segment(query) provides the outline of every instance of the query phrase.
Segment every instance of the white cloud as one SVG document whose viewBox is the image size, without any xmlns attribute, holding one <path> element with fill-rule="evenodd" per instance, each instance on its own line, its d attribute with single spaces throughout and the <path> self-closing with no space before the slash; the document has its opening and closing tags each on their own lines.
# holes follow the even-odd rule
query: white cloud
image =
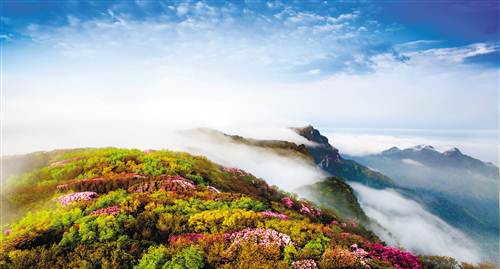
<svg viewBox="0 0 500 269">
<path fill-rule="evenodd" d="M 176 11 L 178 16 L 183 16 L 187 14 L 189 10 L 189 4 L 187 3 L 183 3 L 179 4 L 176 8 Z"/>
<path fill-rule="evenodd" d="M 422 167 L 426 165 L 424 165 L 421 163 L 415 160 L 411 159 L 402 159 L 401 161 L 402 163 Z"/>
<path fill-rule="evenodd" d="M 306 74 L 311 75 L 316 75 L 320 74 L 321 70 L 319 69 L 312 69 L 306 72 L 308 73 Z"/>
<path fill-rule="evenodd" d="M 409 53 L 408 52 L 408 56 L 416 61 L 423 60 L 427 60 L 430 58 L 435 58 L 435 59 L 448 61 L 454 63 L 461 62 L 467 58 L 484 54 L 488 54 L 500 50 L 500 44 L 496 43 L 475 43 L 467 46 L 450 48 L 439 48 L 431 49 Z"/>
<path fill-rule="evenodd" d="M 479 253 L 478 249 L 468 237 L 444 222 L 439 218 L 426 211 L 422 206 L 415 202 L 407 199 L 392 190 L 380 190 L 372 189 L 356 183 L 351 184 L 358 198 L 363 209 L 369 217 L 375 219 L 385 230 L 378 228 L 375 225 L 372 227 L 381 238 L 392 245 L 400 246 L 418 254 L 429 255 L 451 256 L 461 261 L 476 263 L 482 260 Z"/>
</svg>

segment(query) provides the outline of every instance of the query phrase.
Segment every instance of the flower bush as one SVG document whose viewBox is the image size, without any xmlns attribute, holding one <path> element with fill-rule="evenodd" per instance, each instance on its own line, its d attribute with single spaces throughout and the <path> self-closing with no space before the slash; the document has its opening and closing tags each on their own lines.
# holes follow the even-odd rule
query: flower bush
<svg viewBox="0 0 500 269">
<path fill-rule="evenodd" d="M 267 210 L 269 211 L 263 211 L 262 214 L 265 218 L 276 218 L 284 220 L 286 220 L 291 219 L 288 216 L 280 213 L 278 213 L 271 211 Z"/>
<path fill-rule="evenodd" d="M 294 261 L 292 264 L 292 268 L 295 269 L 316 269 L 318 268 L 315 261 L 312 259 L 306 259 L 304 260 Z"/>
<path fill-rule="evenodd" d="M 300 206 L 300 212 L 311 216 L 319 217 L 321 215 L 321 211 L 320 210 L 310 206 L 304 203 L 301 203 Z"/>
<path fill-rule="evenodd" d="M 326 249 L 321 258 L 319 262 L 320 268 L 336 268 L 341 269 L 362 268 L 356 256 L 350 251 L 346 249 L 337 246 L 337 247 Z"/>
<path fill-rule="evenodd" d="M 98 209 L 91 212 L 90 215 L 116 215 L 120 213 L 120 207 L 115 205 L 110 207 Z"/>
<path fill-rule="evenodd" d="M 422 267 L 417 256 L 413 255 L 412 253 L 388 246 L 384 246 L 380 244 L 372 244 L 368 246 L 369 251 L 368 256 L 372 258 L 376 258 L 388 262 L 398 269 L 421 269 Z"/>
<path fill-rule="evenodd" d="M 294 204 L 293 200 L 288 197 L 285 197 L 281 199 L 281 201 L 287 208 L 291 209 L 294 205 Z"/>
<path fill-rule="evenodd" d="M 368 262 L 369 262 L 368 254 L 370 254 L 362 248 L 358 247 L 358 245 L 356 244 L 352 244 L 350 247 L 350 248 L 353 253 L 358 259 L 363 267 L 367 269 L 371 268 L 370 267 Z"/>
<path fill-rule="evenodd" d="M 93 199 L 99 196 L 96 192 L 76 192 L 74 193 L 73 193 L 61 196 L 56 199 L 61 205 L 65 206 L 73 202 L 78 201 L 84 201 Z"/>
<path fill-rule="evenodd" d="M 248 174 L 243 170 L 238 168 L 230 167 L 224 167 L 223 170 L 225 172 L 238 175 L 240 176 L 244 176 Z"/>
<path fill-rule="evenodd" d="M 177 184 L 183 188 L 186 189 L 196 189 L 196 188 L 195 184 L 191 181 L 190 181 L 183 177 L 177 175 L 177 176 L 168 177 L 167 181 L 171 181 L 172 183 Z"/>
<path fill-rule="evenodd" d="M 277 245 L 281 247 L 284 247 L 288 245 L 292 244 L 290 236 L 278 232 L 272 229 L 254 228 L 255 229 L 248 228 L 231 234 L 227 238 L 234 244 L 241 244 L 243 241 L 250 242 L 261 245 Z"/>
</svg>

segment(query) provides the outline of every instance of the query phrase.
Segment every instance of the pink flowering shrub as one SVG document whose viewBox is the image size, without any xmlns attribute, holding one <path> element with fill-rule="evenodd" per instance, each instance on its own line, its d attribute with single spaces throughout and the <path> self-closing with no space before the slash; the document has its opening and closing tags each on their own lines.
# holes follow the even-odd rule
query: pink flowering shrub
<svg viewBox="0 0 500 269">
<path fill-rule="evenodd" d="M 224 167 L 223 170 L 225 172 L 234 174 L 242 176 L 244 176 L 248 174 L 244 171 L 238 168 L 230 167 Z"/>
<path fill-rule="evenodd" d="M 368 246 L 370 250 L 368 256 L 372 258 L 376 258 L 390 263 L 397 269 L 421 269 L 422 267 L 417 256 L 413 255 L 412 253 L 388 246 L 384 246 L 380 244 L 372 244 Z"/>
<path fill-rule="evenodd" d="M 294 261 L 292 264 L 292 268 L 295 269 L 316 269 L 318 268 L 316 262 L 312 259 L 306 259 L 304 260 Z"/>
<path fill-rule="evenodd" d="M 79 201 L 90 200 L 97 197 L 99 195 L 95 192 L 77 192 L 73 193 L 61 196 L 56 199 L 60 204 L 64 206 L 76 201 Z"/>
<path fill-rule="evenodd" d="M 265 218 L 278 218 L 284 220 L 288 220 L 289 218 L 288 216 L 280 213 L 278 213 L 271 211 L 263 211 L 262 214 Z"/>
<path fill-rule="evenodd" d="M 185 189 L 196 189 L 196 186 L 191 182 L 185 179 L 172 179 L 171 182 L 180 186 Z"/>
<path fill-rule="evenodd" d="M 4 235 L 8 235 L 7 236 L 11 234 L 12 232 L 12 230 L 8 228 L 3 231 Z"/>
<path fill-rule="evenodd" d="M 293 199 L 292 201 L 289 197 L 285 197 L 283 198 L 282 198 L 281 202 L 288 208 L 292 208 L 294 205 Z"/>
<path fill-rule="evenodd" d="M 120 209 L 117 205 L 105 208 L 95 210 L 90 213 L 90 215 L 115 215 L 119 214 L 120 210 Z"/>
<path fill-rule="evenodd" d="M 301 203 L 300 206 L 300 212 L 308 215 L 313 216 L 319 217 L 321 215 L 321 211 L 318 209 L 311 207 L 308 205 L 304 203 Z"/>
<path fill-rule="evenodd" d="M 254 228 L 255 229 L 247 228 L 246 229 L 233 233 L 228 236 L 228 240 L 232 241 L 232 245 L 239 245 L 244 241 L 266 246 L 273 245 L 277 245 L 280 247 L 284 247 L 288 245 L 292 244 L 290 236 L 278 232 L 272 229 Z"/>
<path fill-rule="evenodd" d="M 352 244 L 350 247 L 351 250 L 355 257 L 358 258 L 362 266 L 363 265 L 365 268 L 369 269 L 370 267 L 368 263 L 368 255 L 369 253 L 362 248 L 358 247 L 358 245 L 356 244 Z"/>
</svg>

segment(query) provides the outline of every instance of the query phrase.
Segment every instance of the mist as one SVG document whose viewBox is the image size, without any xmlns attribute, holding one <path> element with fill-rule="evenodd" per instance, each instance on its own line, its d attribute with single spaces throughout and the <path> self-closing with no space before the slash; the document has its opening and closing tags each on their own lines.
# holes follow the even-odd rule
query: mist
<svg viewBox="0 0 500 269">
<path fill-rule="evenodd" d="M 478 248 L 468 237 L 439 218 L 425 210 L 422 206 L 415 202 L 405 198 L 393 190 L 388 189 L 380 190 L 370 188 L 357 183 L 350 183 L 354 190 L 363 209 L 368 216 L 380 224 L 385 229 L 381 229 L 374 224 L 372 228 L 383 240 L 392 245 L 399 246 L 418 254 L 427 255 L 435 255 L 450 256 L 460 261 L 476 263 L 484 259 L 479 254 L 480 252 Z"/>
<path fill-rule="evenodd" d="M 327 175 L 312 162 L 312 161 L 298 157 L 285 156 L 276 152 L 271 149 L 268 149 L 235 143 L 229 138 L 204 132 L 199 132 L 195 131 L 183 132 L 176 137 L 175 142 L 170 142 L 170 148 L 189 152 L 193 154 L 202 155 L 217 163 L 227 166 L 240 168 L 256 176 L 264 179 L 271 185 L 275 185 L 284 190 L 288 191 L 292 191 L 303 185 L 311 184 L 324 178 Z"/>
</svg>

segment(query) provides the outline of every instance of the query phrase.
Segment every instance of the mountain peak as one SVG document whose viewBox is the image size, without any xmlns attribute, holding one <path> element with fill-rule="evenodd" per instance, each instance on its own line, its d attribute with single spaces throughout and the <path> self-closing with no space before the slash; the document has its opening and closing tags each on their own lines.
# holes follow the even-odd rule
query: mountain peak
<svg viewBox="0 0 500 269">
<path fill-rule="evenodd" d="M 409 149 L 421 151 L 422 150 L 429 150 L 436 151 L 434 147 L 430 145 L 429 145 L 422 144 L 418 145 L 414 147 L 413 147 Z"/>
<path fill-rule="evenodd" d="M 321 144 L 329 144 L 328 138 L 324 136 L 316 129 L 311 125 L 309 125 L 304 127 L 292 128 L 292 129 L 300 135 L 304 137 L 310 141 L 315 142 Z"/>
<path fill-rule="evenodd" d="M 381 152 L 381 154 L 389 154 L 396 153 L 401 151 L 398 147 L 394 146 L 390 148 Z"/>
<path fill-rule="evenodd" d="M 445 155 L 452 155 L 456 154 L 457 155 L 462 155 L 462 153 L 458 148 L 454 147 L 442 153 Z"/>
</svg>

